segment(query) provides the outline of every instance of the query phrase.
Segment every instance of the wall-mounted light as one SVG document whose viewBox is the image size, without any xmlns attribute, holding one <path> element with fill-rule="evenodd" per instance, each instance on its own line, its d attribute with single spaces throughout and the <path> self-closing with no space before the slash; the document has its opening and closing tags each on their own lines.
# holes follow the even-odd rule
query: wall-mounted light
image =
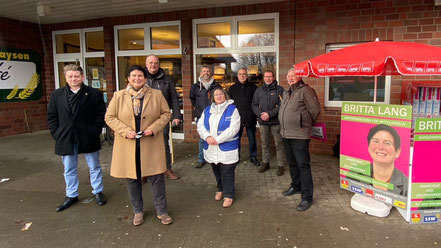
<svg viewBox="0 0 441 248">
<path fill-rule="evenodd" d="M 47 4 L 46 6 L 43 2 L 37 2 L 37 12 L 38 16 L 40 16 L 41 17 L 50 15 L 50 8 Z"/>
<path fill-rule="evenodd" d="M 168 3 L 168 0 L 158 0 L 158 3 L 161 3 L 159 4 L 164 3 Z"/>
</svg>

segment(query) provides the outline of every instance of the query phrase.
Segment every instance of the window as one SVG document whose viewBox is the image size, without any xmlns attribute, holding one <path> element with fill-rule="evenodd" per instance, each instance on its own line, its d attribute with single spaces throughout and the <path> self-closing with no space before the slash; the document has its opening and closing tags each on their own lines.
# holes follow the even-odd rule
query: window
<svg viewBox="0 0 441 248">
<path fill-rule="evenodd" d="M 79 64 L 83 69 L 86 78 L 84 84 L 98 89 L 102 91 L 106 100 L 106 91 L 107 87 L 105 78 L 104 57 L 104 37 L 103 30 L 101 27 L 95 28 L 55 31 L 53 33 L 54 65 L 55 78 L 56 88 L 63 87 L 66 85 L 63 69 L 66 64 Z"/>
<path fill-rule="evenodd" d="M 151 49 L 153 50 L 168 49 L 179 49 L 180 47 L 180 38 L 179 25 L 173 25 L 169 26 L 165 26 L 151 27 Z"/>
<path fill-rule="evenodd" d="M 214 79 L 218 82 L 225 88 L 229 88 L 236 80 L 236 74 L 239 68 L 243 67 L 247 67 L 249 75 L 249 80 L 260 85 L 263 81 L 263 74 L 265 70 L 272 70 L 278 76 L 278 13 L 267 14 L 216 18 L 200 19 L 193 20 L 193 46 L 196 47 L 194 54 L 194 80 L 196 81 L 202 65 L 211 65 Z"/>
<path fill-rule="evenodd" d="M 156 55 L 160 61 L 160 67 L 164 70 L 166 75 L 168 75 L 173 79 L 180 103 L 181 113 L 183 113 L 183 98 L 182 75 L 182 64 L 181 45 L 180 24 L 179 20 L 170 22 L 152 23 L 145 23 L 130 25 L 115 26 L 114 30 L 115 38 L 115 58 L 117 78 L 117 91 L 126 88 L 127 84 L 126 78 L 127 69 L 133 65 L 145 66 L 146 57 L 151 54 Z M 183 125 L 181 124 L 173 130 L 173 138 L 184 139 Z"/>
<path fill-rule="evenodd" d="M 350 76 L 346 77 L 325 77 L 325 107 L 341 107 L 342 101 L 372 102 L 374 98 L 374 85 L 375 77 L 367 77 Z M 390 99 L 390 92 L 391 76 L 381 76 L 377 78 L 377 103 L 389 103 Z M 326 52 L 330 52 L 356 44 L 334 44 L 326 46 Z"/>
<path fill-rule="evenodd" d="M 237 71 L 241 68 L 246 67 L 248 70 L 249 78 L 248 76 L 249 81 L 254 83 L 260 86 L 263 82 L 263 73 L 267 70 L 276 71 L 276 53 L 247 53 L 239 54 L 200 54 L 196 55 L 197 73 L 198 76 L 202 65 L 213 65 L 213 78 L 227 90 L 236 80 Z"/>
<path fill-rule="evenodd" d="M 275 38 L 275 30 L 274 19 L 265 19 L 263 20 L 239 21 L 238 24 L 238 45 L 241 47 L 247 47 L 268 46 L 274 46 Z"/>
<path fill-rule="evenodd" d="M 221 48 L 230 47 L 231 35 L 231 23 L 227 22 L 222 22 L 218 23 L 213 23 L 197 24 L 197 48 Z"/>
</svg>

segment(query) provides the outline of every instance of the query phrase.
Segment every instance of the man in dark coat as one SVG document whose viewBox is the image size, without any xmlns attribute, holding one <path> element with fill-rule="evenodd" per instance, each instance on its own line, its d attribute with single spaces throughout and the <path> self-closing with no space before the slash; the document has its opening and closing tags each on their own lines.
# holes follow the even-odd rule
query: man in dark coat
<svg viewBox="0 0 441 248">
<path fill-rule="evenodd" d="M 173 80 L 169 76 L 165 74 L 164 70 L 159 66 L 159 58 L 154 55 L 150 55 L 146 57 L 147 79 L 147 85 L 152 88 L 161 90 L 164 97 L 173 113 L 172 122 L 172 126 L 176 126 L 180 124 L 181 118 L 180 107 L 177 94 Z M 167 169 L 164 175 L 171 180 L 176 180 L 180 177 L 172 170 L 171 165 L 171 158 L 169 142 L 170 127 L 168 123 L 164 128 L 163 132 L 165 149 L 166 157 L 166 163 Z"/>
<path fill-rule="evenodd" d="M 64 165 L 64 177 L 66 185 L 66 197 L 62 204 L 57 207 L 56 211 L 62 211 L 78 201 L 78 188 L 79 182 L 77 170 L 78 158 L 78 154 L 84 154 L 90 173 L 90 180 L 96 202 L 101 206 L 106 203 L 106 199 L 103 193 L 102 171 L 99 161 L 99 151 L 101 147 L 100 135 L 104 126 L 105 104 L 103 98 L 103 94 L 99 91 L 83 84 L 84 78 L 82 67 L 72 64 L 64 66 L 64 74 L 66 79 L 67 85 L 54 91 L 51 95 L 47 115 L 49 129 L 51 134 L 55 141 L 55 154 L 62 156 L 62 161 Z"/>
<path fill-rule="evenodd" d="M 264 74 L 264 82 L 263 86 L 257 89 L 253 97 L 252 107 L 254 112 L 258 117 L 258 121 L 260 125 L 259 131 L 260 130 L 262 146 L 262 163 L 257 172 L 263 173 L 270 168 L 269 162 L 270 160 L 270 135 L 271 133 L 275 142 L 277 162 L 277 175 L 280 176 L 284 174 L 285 157 L 282 137 L 280 133 L 280 127 L 278 117 L 280 103 L 284 89 L 279 85 L 274 76 L 274 72 L 270 71 L 266 71 Z"/>
<path fill-rule="evenodd" d="M 229 88 L 229 92 L 230 98 L 234 100 L 234 104 L 237 108 L 239 112 L 241 119 L 241 127 L 239 131 L 239 140 L 241 139 L 244 127 L 246 129 L 249 145 L 250 162 L 251 162 L 256 166 L 260 166 L 260 163 L 257 159 L 256 131 L 257 118 L 252 109 L 252 99 L 257 87 L 254 83 L 248 81 L 248 76 L 246 68 L 240 68 L 237 73 L 238 81 L 240 82 L 237 82 Z"/>
<path fill-rule="evenodd" d="M 197 82 L 191 86 L 189 99 L 190 98 L 193 108 L 193 113 L 196 118 L 196 122 L 198 122 L 205 108 L 211 104 L 211 100 L 210 99 L 212 94 L 216 88 L 222 88 L 219 84 L 215 82 L 212 76 L 212 71 L 210 67 L 205 64 L 201 69 L 200 76 Z M 204 140 L 200 138 L 199 145 L 198 164 L 195 168 L 201 168 L 206 164 L 203 153 Z"/>
</svg>

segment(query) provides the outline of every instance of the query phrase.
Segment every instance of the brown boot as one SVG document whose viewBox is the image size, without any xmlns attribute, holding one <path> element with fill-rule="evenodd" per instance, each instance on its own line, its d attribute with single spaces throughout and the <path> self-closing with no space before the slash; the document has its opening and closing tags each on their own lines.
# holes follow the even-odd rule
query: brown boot
<svg viewBox="0 0 441 248">
<path fill-rule="evenodd" d="M 161 220 L 162 224 L 167 225 L 172 223 L 173 221 L 171 217 L 166 213 L 167 214 L 160 215 L 162 216 L 157 216 L 158 219 Z"/>
<path fill-rule="evenodd" d="M 270 169 L 270 167 L 269 163 L 262 163 L 258 169 L 258 172 L 261 173 L 265 172 L 266 170 Z"/>
<path fill-rule="evenodd" d="M 277 172 L 277 176 L 282 176 L 284 173 L 284 167 L 282 166 L 278 166 L 277 169 L 278 167 Z"/>
<path fill-rule="evenodd" d="M 176 174 L 175 173 L 172 169 L 167 169 L 165 173 L 164 172 L 164 176 L 170 179 L 171 180 L 175 180 L 179 179 L 179 176 Z"/>
<path fill-rule="evenodd" d="M 133 225 L 138 226 L 142 224 L 143 224 L 144 221 L 143 212 L 139 212 L 141 213 L 135 213 L 134 216 L 133 221 Z"/>
</svg>

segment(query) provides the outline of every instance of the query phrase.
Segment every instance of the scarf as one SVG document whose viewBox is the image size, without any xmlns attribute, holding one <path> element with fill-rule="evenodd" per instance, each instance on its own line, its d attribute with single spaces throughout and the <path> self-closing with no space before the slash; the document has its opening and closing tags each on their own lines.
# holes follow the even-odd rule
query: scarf
<svg viewBox="0 0 441 248">
<path fill-rule="evenodd" d="M 140 99 L 142 99 L 147 91 L 148 90 L 148 86 L 145 84 L 141 89 L 137 90 L 136 90 L 131 86 L 128 83 L 126 90 L 132 97 L 133 109 L 135 116 L 138 116 L 140 113 Z"/>
<path fill-rule="evenodd" d="M 202 89 L 202 85 L 208 90 L 211 85 L 214 81 L 214 79 L 212 76 L 211 78 L 208 82 L 204 82 L 200 76 L 198 80 L 200 83 L 200 90 Z"/>
</svg>

